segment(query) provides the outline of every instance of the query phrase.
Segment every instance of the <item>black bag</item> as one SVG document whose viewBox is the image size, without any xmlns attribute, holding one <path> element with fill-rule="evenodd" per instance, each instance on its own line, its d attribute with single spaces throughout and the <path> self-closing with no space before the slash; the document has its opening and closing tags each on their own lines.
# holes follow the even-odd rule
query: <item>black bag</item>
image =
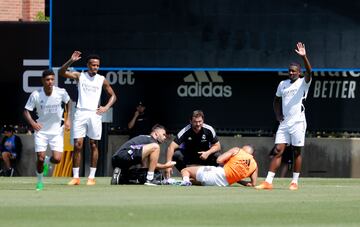
<svg viewBox="0 0 360 227">
<path fill-rule="evenodd" d="M 130 169 L 126 172 L 122 171 L 120 175 L 118 184 L 143 184 L 146 182 L 146 178 L 148 170 L 148 168 L 133 168 L 131 169 Z M 154 175 L 154 179 L 162 182 L 164 179 L 162 172 L 155 170 Z"/>
</svg>

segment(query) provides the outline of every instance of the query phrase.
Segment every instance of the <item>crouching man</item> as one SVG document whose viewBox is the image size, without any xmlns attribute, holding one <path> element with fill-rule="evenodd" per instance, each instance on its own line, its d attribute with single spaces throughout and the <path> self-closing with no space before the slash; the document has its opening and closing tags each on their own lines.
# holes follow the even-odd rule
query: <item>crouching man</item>
<svg viewBox="0 0 360 227">
<path fill-rule="evenodd" d="M 217 163 L 224 166 L 214 167 L 216 166 L 196 166 L 184 168 L 181 172 L 183 180 L 181 184 L 183 186 L 189 186 L 193 184 L 200 184 L 206 186 L 229 186 L 234 183 L 238 182 L 245 186 L 249 186 L 254 187 L 256 183 L 258 172 L 257 164 L 253 156 L 254 149 L 250 145 L 246 145 L 242 147 L 235 147 L 229 150 L 217 158 Z M 250 177 L 251 181 L 249 182 L 243 181 L 243 179 L 247 178 Z"/>
<path fill-rule="evenodd" d="M 164 164 L 158 163 L 160 152 L 160 144 L 166 140 L 166 130 L 163 125 L 156 124 L 152 129 L 150 135 L 140 135 L 129 140 L 122 145 L 115 153 L 112 158 L 112 164 L 114 169 L 111 184 L 117 184 L 119 180 L 120 174 L 126 174 L 133 165 L 142 164 L 142 166 L 148 168 L 146 179 L 144 184 L 152 186 L 161 184 L 162 183 L 154 178 L 155 169 L 164 169 L 173 167 L 176 163 L 171 161 Z"/>
</svg>

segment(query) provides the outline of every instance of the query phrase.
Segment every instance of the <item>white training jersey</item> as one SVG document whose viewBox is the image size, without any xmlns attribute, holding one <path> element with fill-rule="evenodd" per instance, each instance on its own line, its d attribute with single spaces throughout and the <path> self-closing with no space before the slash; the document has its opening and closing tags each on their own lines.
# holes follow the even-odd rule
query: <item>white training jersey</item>
<svg viewBox="0 0 360 227">
<path fill-rule="evenodd" d="M 306 83 L 305 78 L 298 78 L 295 82 L 291 83 L 290 79 L 284 80 L 280 82 L 275 95 L 282 98 L 282 110 L 284 118 L 284 121 L 288 123 L 292 123 L 306 120 L 305 119 L 305 115 L 302 102 L 307 96 L 307 95 L 311 82 Z"/>
<path fill-rule="evenodd" d="M 80 75 L 78 83 L 78 97 L 77 108 L 88 110 L 95 110 L 98 108 L 104 80 L 104 76 L 97 74 L 95 76 L 91 76 L 86 72 L 82 72 Z"/>
<path fill-rule="evenodd" d="M 62 103 L 68 103 L 70 99 L 68 94 L 65 89 L 56 87 L 54 85 L 51 95 L 49 96 L 46 95 L 43 88 L 33 91 L 30 96 L 24 108 L 32 112 L 35 108 L 38 117 L 37 122 L 42 125 L 40 132 L 51 135 L 56 135 L 60 132 L 61 128 L 61 122 L 63 118 L 63 112 Z"/>
</svg>

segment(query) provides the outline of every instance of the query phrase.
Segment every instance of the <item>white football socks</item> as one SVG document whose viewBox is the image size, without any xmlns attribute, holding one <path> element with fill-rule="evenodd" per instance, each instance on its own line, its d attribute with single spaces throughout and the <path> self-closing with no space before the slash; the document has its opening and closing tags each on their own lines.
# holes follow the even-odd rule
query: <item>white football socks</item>
<svg viewBox="0 0 360 227">
<path fill-rule="evenodd" d="M 154 176 L 154 172 L 147 172 L 147 178 L 146 176 L 147 180 L 151 181 L 152 179 L 153 181 Z"/>
<path fill-rule="evenodd" d="M 183 179 L 183 181 L 188 182 L 190 182 L 189 176 L 184 176 Z"/>
<path fill-rule="evenodd" d="M 88 178 L 90 179 L 94 179 L 95 178 L 95 174 L 97 169 L 98 168 L 90 167 L 90 172 Z"/>
<path fill-rule="evenodd" d="M 275 174 L 274 172 L 268 171 L 267 177 L 266 177 L 265 181 L 270 184 L 272 184 Z"/>
<path fill-rule="evenodd" d="M 298 172 L 293 172 L 293 176 L 292 183 L 294 183 L 298 184 L 298 181 L 300 173 Z"/>
<path fill-rule="evenodd" d="M 73 168 L 73 178 L 79 178 L 79 169 L 81 168 L 77 167 L 75 168 Z"/>
</svg>

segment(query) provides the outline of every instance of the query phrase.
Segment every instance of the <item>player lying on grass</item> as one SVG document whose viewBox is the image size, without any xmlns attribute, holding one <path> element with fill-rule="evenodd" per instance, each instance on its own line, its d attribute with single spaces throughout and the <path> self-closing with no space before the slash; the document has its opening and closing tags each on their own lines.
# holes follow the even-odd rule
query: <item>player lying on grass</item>
<svg viewBox="0 0 360 227">
<path fill-rule="evenodd" d="M 183 186 L 189 186 L 193 184 L 200 184 L 206 186 L 229 186 L 234 183 L 238 182 L 245 186 L 255 187 L 258 174 L 257 164 L 252 154 L 254 151 L 253 147 L 249 145 L 246 145 L 242 147 L 236 147 L 232 148 L 217 158 L 217 163 L 222 165 L 218 167 L 212 166 L 195 166 L 184 168 L 181 172 L 183 180 L 181 184 Z M 251 181 L 249 182 L 243 181 L 243 179 L 247 178 L 250 177 Z"/>
</svg>

